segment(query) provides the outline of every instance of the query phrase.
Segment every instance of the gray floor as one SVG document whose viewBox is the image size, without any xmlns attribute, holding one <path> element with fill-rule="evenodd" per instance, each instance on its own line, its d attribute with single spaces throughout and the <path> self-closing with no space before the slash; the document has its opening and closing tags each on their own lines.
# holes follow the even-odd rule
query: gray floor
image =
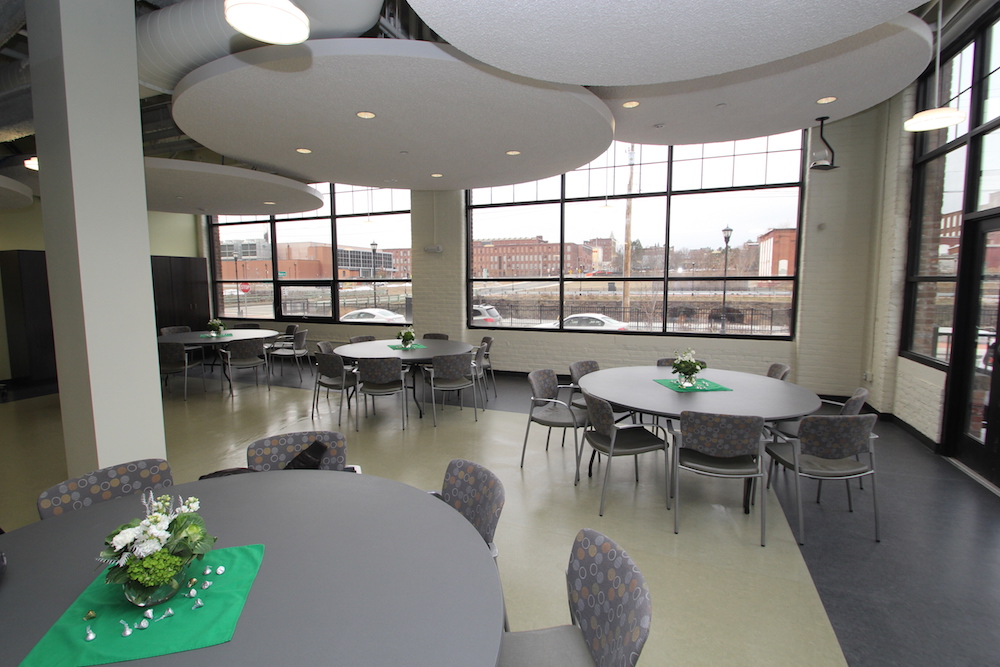
<svg viewBox="0 0 1000 667">
<path fill-rule="evenodd" d="M 822 505 L 815 505 L 813 484 L 807 481 L 804 501 L 808 542 L 800 550 L 844 656 L 820 652 L 823 660 L 807 658 L 808 653 L 779 651 L 781 644 L 822 642 L 823 628 L 816 625 L 816 636 L 790 637 L 791 631 L 808 635 L 809 624 L 790 625 L 809 612 L 798 599 L 787 601 L 794 613 L 782 615 L 784 581 L 772 573 L 781 547 L 795 552 L 794 540 L 777 533 L 767 548 L 729 554 L 716 551 L 735 541 L 733 535 L 698 535 L 696 530 L 714 530 L 721 519 L 740 523 L 744 518 L 727 496 L 712 497 L 716 487 L 707 487 L 710 514 L 696 517 L 697 509 L 685 504 L 680 536 L 660 525 L 673 519 L 655 501 L 662 461 L 641 463 L 641 484 L 618 479 L 605 517 L 598 520 L 596 506 L 600 486 L 589 479 L 573 488 L 563 448 L 545 452 L 541 432 L 531 438 L 525 471 L 516 467 L 525 421 L 495 415 L 475 426 L 469 411 L 447 407 L 441 429 L 429 429 L 411 411 L 415 433 L 399 433 L 398 404 L 381 398 L 378 419 L 362 420 L 362 432 L 356 435 L 346 423 L 340 428 L 349 436 L 349 461 L 363 463 L 366 471 L 430 488 L 436 485 L 440 459 L 467 451 L 495 469 L 509 487 L 507 505 L 498 530 L 502 575 L 514 629 L 563 622 L 565 600 L 559 601 L 558 571 L 565 556 L 561 523 L 547 513 L 574 525 L 585 523 L 634 544 L 636 553 L 669 564 L 678 571 L 662 574 L 656 630 L 643 664 L 834 664 L 845 657 L 849 665 L 1000 665 L 1000 566 L 1000 498 L 893 424 L 883 421 L 876 426 L 882 542 L 875 543 L 870 488 L 854 492 L 855 513 L 847 513 L 843 484 L 825 485 Z M 235 400 L 221 397 L 215 384 L 206 395 L 195 379 L 189 403 L 180 402 L 179 383 L 164 402 L 169 454 L 180 482 L 214 469 L 239 465 L 249 434 L 308 423 L 308 374 L 300 386 L 296 371 L 274 376 L 275 387 L 298 388 L 290 394 L 239 383 Z M 58 401 L 38 397 L 0 407 L 5 426 L 0 431 L 0 524 L 9 530 L 30 521 L 37 488 L 65 477 L 65 466 L 44 453 L 62 447 L 58 421 L 51 418 Z M 764 581 L 779 591 L 749 588 L 762 605 L 760 619 L 732 619 L 730 647 L 712 634 L 713 595 L 719 595 L 679 550 L 690 548 L 723 569 L 763 554 Z M 524 375 L 500 375 L 499 398 L 491 396 L 490 411 L 527 412 L 529 390 Z M 523 549 L 554 561 L 542 580 L 551 590 L 517 584 L 537 576 Z M 780 473 L 773 489 L 791 523 L 796 518 L 789 475 Z M 752 544 L 755 516 L 750 516 L 735 542 Z M 740 649 L 752 637 L 776 648 L 773 656 L 760 646 Z M 189 454 L 170 442 L 205 442 Z M 689 614 L 665 613 L 665 603 L 691 609 Z M 693 649 L 680 635 L 693 632 L 699 633 Z M 559 533 L 539 551 L 543 534 Z M 419 467 L 425 451 L 435 459 Z M 37 479 L 15 473 L 28 468 Z M 772 521 L 785 522 L 777 510 Z"/>
</svg>

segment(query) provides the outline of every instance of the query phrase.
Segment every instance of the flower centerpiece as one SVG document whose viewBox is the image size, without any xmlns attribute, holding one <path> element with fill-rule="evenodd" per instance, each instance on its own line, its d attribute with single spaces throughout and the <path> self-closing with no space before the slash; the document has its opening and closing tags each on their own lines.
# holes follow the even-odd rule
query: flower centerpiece
<svg viewBox="0 0 1000 667">
<path fill-rule="evenodd" d="M 99 561 L 109 564 L 105 579 L 107 584 L 122 584 L 126 599 L 140 607 L 150 606 L 167 600 L 179 590 L 184 570 L 192 560 L 202 558 L 214 545 L 216 538 L 208 534 L 203 519 L 196 513 L 200 507 L 198 498 L 190 497 L 176 505 L 171 496 L 163 495 L 155 498 L 151 489 L 142 499 L 147 515 L 122 525 L 106 538 L 105 547 L 98 557 Z"/>
<path fill-rule="evenodd" d="M 404 348 L 409 348 L 413 343 L 416 336 L 412 326 L 407 326 L 397 333 L 397 339 L 400 339 Z"/>
<path fill-rule="evenodd" d="M 706 364 L 702 361 L 695 359 L 695 351 L 689 348 L 682 353 L 675 352 L 676 356 L 672 365 L 672 373 L 679 375 L 678 383 L 683 387 L 690 387 L 694 386 L 697 379 L 698 372 L 706 367 Z"/>
<path fill-rule="evenodd" d="M 214 318 L 209 320 L 207 324 L 209 329 L 214 335 L 218 335 L 225 329 L 225 325 L 219 318 Z"/>
</svg>

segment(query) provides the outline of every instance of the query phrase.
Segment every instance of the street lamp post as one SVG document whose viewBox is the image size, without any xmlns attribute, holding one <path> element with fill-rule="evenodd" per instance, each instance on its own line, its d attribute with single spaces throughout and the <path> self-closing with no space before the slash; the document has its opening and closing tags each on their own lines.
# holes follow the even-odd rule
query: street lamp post
<svg viewBox="0 0 1000 667">
<path fill-rule="evenodd" d="M 233 254 L 234 266 L 234 272 L 236 283 L 237 309 L 237 316 L 242 319 L 243 315 L 240 297 L 240 289 L 238 271 L 238 262 L 242 259 L 240 250 L 236 248 L 235 242 L 234 244 Z"/>
<path fill-rule="evenodd" d="M 724 276 L 722 302 L 721 333 L 726 333 L 726 329 L 727 311 L 726 307 L 727 287 L 728 265 L 728 257 L 730 240 L 733 230 L 727 225 L 722 231 L 724 238 L 725 245 L 724 254 Z"/>
<path fill-rule="evenodd" d="M 372 285 L 374 302 L 374 306 L 378 308 L 377 286 L 375 282 L 376 251 L 378 246 L 376 242 L 372 241 L 371 245 L 372 255 L 372 267 L 371 271 L 372 277 Z"/>
</svg>

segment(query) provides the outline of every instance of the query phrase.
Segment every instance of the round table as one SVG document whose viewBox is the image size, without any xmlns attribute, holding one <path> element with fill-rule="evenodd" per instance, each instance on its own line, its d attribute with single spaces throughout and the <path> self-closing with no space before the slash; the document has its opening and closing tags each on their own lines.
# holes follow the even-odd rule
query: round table
<svg viewBox="0 0 1000 667">
<path fill-rule="evenodd" d="M 503 627 L 503 600 L 498 570 L 481 535 L 462 515 L 433 495 L 397 482 L 372 476 L 326 471 L 298 470 L 236 475 L 179 485 L 169 489 L 172 496 L 197 496 L 209 531 L 218 537 L 216 548 L 261 543 L 265 545 L 264 559 L 230 643 L 143 660 L 135 664 L 156 666 L 225 665 L 496 665 Z M 0 584 L 0 639 L 4 664 L 17 664 L 101 570 L 95 560 L 106 536 L 121 524 L 144 513 L 139 496 L 130 496 L 59 515 L 0 536 L 0 550 L 7 554 L 8 569 Z"/>
<path fill-rule="evenodd" d="M 161 335 L 157 338 L 157 342 L 169 342 L 182 343 L 186 345 L 194 345 L 217 346 L 240 340 L 275 337 L 280 335 L 278 331 L 266 329 L 227 329 L 223 336 L 208 336 L 209 331 L 195 331 Z"/>
<path fill-rule="evenodd" d="M 393 349 L 392 345 L 400 345 L 401 341 L 396 338 L 386 340 L 377 340 L 341 345 L 334 349 L 335 353 L 350 360 L 399 357 L 405 364 L 423 365 L 431 363 L 434 356 L 469 353 L 474 349 L 473 345 L 460 341 L 437 339 L 421 339 L 413 341 L 426 347 L 403 350 L 399 349 Z M 423 415 L 423 408 L 416 395 L 416 381 L 412 382 L 412 400 L 418 409 L 421 419 Z"/>
<path fill-rule="evenodd" d="M 704 369 L 698 375 L 728 388 L 733 391 L 712 391 L 678 392 L 653 381 L 659 379 L 677 379 L 669 367 L 644 366 L 615 368 L 593 372 L 581 378 L 579 384 L 582 389 L 615 405 L 646 414 L 678 418 L 683 410 L 734 415 L 759 416 L 769 421 L 797 418 L 814 412 L 822 406 L 819 397 L 811 391 L 795 384 L 761 375 L 716 369 Z"/>
<path fill-rule="evenodd" d="M 368 341 L 343 345 L 334 349 L 335 353 L 349 359 L 361 359 L 398 357 L 405 363 L 422 364 L 431 363 L 433 356 L 459 354 L 471 352 L 474 346 L 465 342 L 439 339 L 421 339 L 413 341 L 426 347 L 406 350 L 392 349 L 391 345 L 400 345 L 401 341 L 396 339 Z"/>
</svg>

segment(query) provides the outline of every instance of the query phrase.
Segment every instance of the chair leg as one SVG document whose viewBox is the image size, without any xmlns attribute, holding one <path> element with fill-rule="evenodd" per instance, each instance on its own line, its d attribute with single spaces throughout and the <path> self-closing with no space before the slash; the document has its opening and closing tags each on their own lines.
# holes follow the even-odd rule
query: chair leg
<svg viewBox="0 0 1000 667">
<path fill-rule="evenodd" d="M 187 388 L 188 370 L 186 366 L 185 365 L 184 374 L 184 401 L 188 400 L 187 399 Z"/>
<path fill-rule="evenodd" d="M 599 516 L 603 516 L 605 505 L 606 490 L 609 478 L 612 460 L 613 457 L 609 454 L 608 461 L 606 465 L 604 482 L 602 487 L 601 504 L 599 514 Z"/>
<path fill-rule="evenodd" d="M 761 466 L 760 475 L 761 484 L 753 484 L 750 486 L 756 486 L 760 491 L 760 495 L 759 510 L 761 514 L 761 545 L 762 547 L 766 546 L 766 510 L 767 500 L 765 496 L 765 491 L 763 483 L 763 471 Z M 752 478 L 756 481 L 758 478 Z"/>
<path fill-rule="evenodd" d="M 634 455 L 636 456 L 633 456 L 634 461 L 635 473 L 635 480 L 638 484 L 639 480 L 638 459 L 638 455 Z"/>
<path fill-rule="evenodd" d="M 871 483 L 872 495 L 875 517 L 875 528 L 876 542 L 880 542 L 879 523 L 879 516 L 877 498 L 875 474 L 873 472 L 871 476 Z"/>
<path fill-rule="evenodd" d="M 802 505 L 801 477 L 799 473 L 798 465 L 795 465 L 794 471 L 795 477 L 795 486 L 796 504 L 799 530 L 798 541 L 800 545 L 804 545 L 804 521 Z"/>
<path fill-rule="evenodd" d="M 432 400 L 432 409 L 433 423 L 435 427 L 437 426 L 436 419 L 436 406 L 435 393 L 435 389 L 432 382 L 430 387 L 430 391 Z"/>
<path fill-rule="evenodd" d="M 820 505 L 820 500 L 822 488 L 822 480 L 818 480 L 817 487 L 816 503 Z"/>
<path fill-rule="evenodd" d="M 524 442 L 522 448 L 522 452 L 520 464 L 520 467 L 523 468 L 527 442 L 528 438 L 528 434 L 530 430 L 530 426 L 532 422 L 530 412 L 525 433 Z"/>
<path fill-rule="evenodd" d="M 844 481 L 847 488 L 847 496 L 848 502 L 849 512 L 853 512 L 853 505 L 850 484 L 850 479 Z"/>
<path fill-rule="evenodd" d="M 671 479 L 672 485 L 672 492 L 671 494 L 674 499 L 674 533 L 678 535 L 679 529 L 679 450 L 675 449 L 672 459 L 673 462 Z"/>
<path fill-rule="evenodd" d="M 550 439 L 552 427 L 548 427 L 548 430 L 546 438 L 546 446 L 545 451 L 549 450 Z"/>
<path fill-rule="evenodd" d="M 588 477 L 592 477 L 592 471 L 595 458 L 597 455 L 597 450 L 593 450 L 588 469 Z"/>
</svg>

